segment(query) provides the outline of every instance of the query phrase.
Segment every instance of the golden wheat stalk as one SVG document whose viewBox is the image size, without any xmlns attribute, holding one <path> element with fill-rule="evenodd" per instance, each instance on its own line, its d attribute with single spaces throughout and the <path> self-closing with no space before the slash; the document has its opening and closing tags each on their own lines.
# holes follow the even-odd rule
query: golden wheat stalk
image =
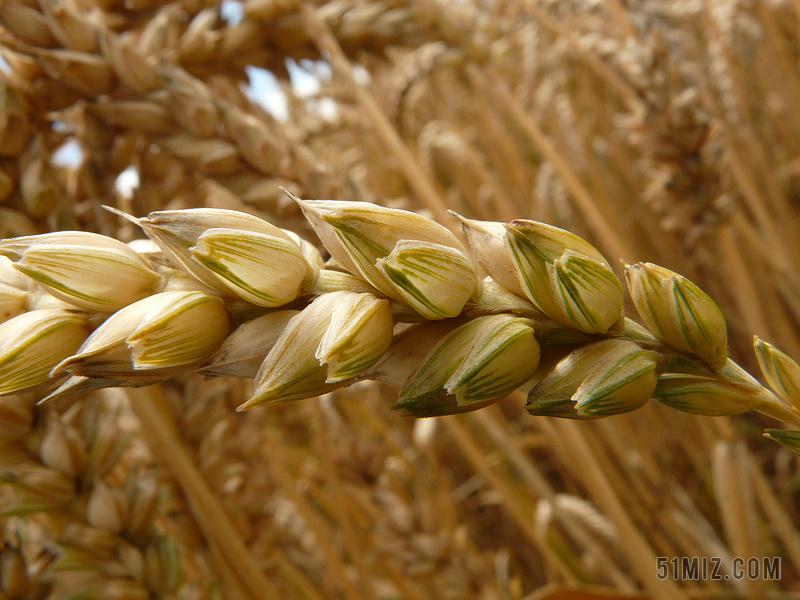
<svg viewBox="0 0 800 600">
<path fill-rule="evenodd" d="M 0 253 L 7 258 L 3 286 L 7 320 L 0 325 L 0 394 L 36 391 L 45 400 L 103 387 L 146 385 L 190 372 L 255 377 L 254 395 L 239 408 L 313 397 L 365 378 L 400 385 L 396 411 L 418 417 L 460 413 L 487 406 L 519 388 L 529 388 L 527 407 L 531 414 L 590 420 L 636 410 L 653 398 L 675 409 L 705 415 L 727 415 L 755 410 L 792 425 L 800 425 L 800 365 L 758 337 L 754 347 L 770 391 L 728 357 L 725 318 L 711 298 L 686 278 L 649 262 L 624 266 L 628 288 L 644 327 L 623 315 L 623 287 L 606 260 L 590 243 L 565 230 L 534 221 L 490 222 L 460 218 L 469 249 L 443 225 L 411 212 L 358 202 L 304 201 L 294 197 L 331 258 L 325 263 L 316 247 L 294 233 L 247 214 L 217 209 L 164 210 L 135 221 L 151 240 L 129 246 L 96 233 L 62 232 L 0 241 Z M 792 434 L 771 429 L 768 435 L 785 445 L 797 445 Z"/>
</svg>

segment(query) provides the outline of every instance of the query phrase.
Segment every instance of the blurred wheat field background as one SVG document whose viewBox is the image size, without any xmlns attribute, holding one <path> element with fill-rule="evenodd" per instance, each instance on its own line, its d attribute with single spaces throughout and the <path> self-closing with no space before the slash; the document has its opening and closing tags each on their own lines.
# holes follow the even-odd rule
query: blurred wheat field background
<svg viewBox="0 0 800 600">
<path fill-rule="evenodd" d="M 0 0 L 0 238 L 73 228 L 131 241 L 142 233 L 100 207 L 106 203 L 138 216 L 164 208 L 215 207 L 245 211 L 314 239 L 297 206 L 280 192 L 281 185 L 304 198 L 366 201 L 421 212 L 456 230 L 447 208 L 480 220 L 536 219 L 572 230 L 593 243 L 613 263 L 650 260 L 687 276 L 712 296 L 727 317 L 731 356 L 755 375 L 759 372 L 751 351 L 754 333 L 800 359 L 800 226 L 800 3 L 796 0 L 340 0 L 304 4 L 296 0 Z M 521 393 L 469 415 L 413 421 L 390 411 L 397 389 L 366 381 L 318 399 L 235 413 L 252 389 L 250 380 L 186 376 L 163 385 L 157 399 L 162 415 L 136 411 L 137 393 L 106 390 L 34 409 L 35 397 L 0 397 L 0 518 L 4 539 L 0 560 L 0 599 L 435 599 L 797 598 L 800 590 L 797 457 L 760 436 L 767 417 L 705 418 L 671 411 L 654 402 L 634 413 L 587 423 L 529 417 Z M 673 581 L 656 578 L 656 557 L 721 557 L 721 575 L 729 575 L 732 557 L 781 557 L 781 580 Z"/>
</svg>

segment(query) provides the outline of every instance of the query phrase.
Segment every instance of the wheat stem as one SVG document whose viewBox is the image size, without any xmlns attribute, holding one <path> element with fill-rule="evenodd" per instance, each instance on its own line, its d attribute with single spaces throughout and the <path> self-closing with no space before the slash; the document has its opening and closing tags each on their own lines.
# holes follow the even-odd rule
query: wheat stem
<svg viewBox="0 0 800 600">
<path fill-rule="evenodd" d="M 281 552 L 275 552 L 274 558 L 281 570 L 285 573 L 287 578 L 295 585 L 308 600 L 326 600 L 326 596 L 323 595 L 308 578 L 304 572 L 296 566 Z"/>
<path fill-rule="evenodd" d="M 321 551 L 325 555 L 326 562 L 340 588 L 350 600 L 357 600 L 361 597 L 359 592 L 348 576 L 340 556 L 328 537 L 325 526 L 317 512 L 313 510 L 308 501 L 298 489 L 295 480 L 286 469 L 286 451 L 282 446 L 282 442 L 276 434 L 269 432 L 266 437 L 274 459 L 271 464 L 272 470 L 282 489 L 304 520 L 308 528 L 314 535 Z"/>
<path fill-rule="evenodd" d="M 534 3 L 526 2 L 524 10 L 555 35 L 566 39 L 579 58 L 583 60 L 589 67 L 595 73 L 604 81 L 627 103 L 633 108 L 640 107 L 642 102 L 635 88 L 626 81 L 610 67 L 602 62 L 596 55 L 582 48 L 578 37 Z"/>
<path fill-rule="evenodd" d="M 752 478 L 755 495 L 771 523 L 773 532 L 782 542 L 791 561 L 795 568 L 800 568 L 800 536 L 795 528 L 789 515 L 778 499 L 770 483 L 761 470 L 750 452 L 744 447 L 743 455 L 748 467 L 748 471 Z"/>
<path fill-rule="evenodd" d="M 216 546 L 254 599 L 260 599 L 274 597 L 274 589 L 247 548 L 222 505 L 209 488 L 189 456 L 180 438 L 180 434 L 169 413 L 159 385 L 146 388 L 133 388 L 128 390 L 132 406 L 143 425 L 158 453 L 184 491 L 194 514 L 208 542 Z"/>
<path fill-rule="evenodd" d="M 491 408 L 471 414 L 470 419 L 480 426 L 490 437 L 495 444 L 505 453 L 523 478 L 538 496 L 553 503 L 556 517 L 569 534 L 579 540 L 596 559 L 602 563 L 603 569 L 611 580 L 622 590 L 632 593 L 636 591 L 636 586 L 622 571 L 617 568 L 613 561 L 598 543 L 590 535 L 586 535 L 572 517 L 564 514 L 555 504 L 555 491 L 535 464 L 512 440 L 501 421 L 502 413 L 492 407 Z M 518 391 L 511 396 L 521 396 Z"/>
<path fill-rule="evenodd" d="M 716 500 L 719 506 L 727 538 L 731 541 L 732 550 L 736 556 L 754 556 L 758 554 L 754 537 L 755 531 L 752 482 L 749 472 L 749 463 L 744 456 L 741 442 L 719 441 L 714 449 L 712 467 Z M 755 580 L 737 582 L 737 586 L 751 598 L 758 600 L 766 597 L 762 582 Z"/>
<path fill-rule="evenodd" d="M 553 567 L 566 582 L 577 583 L 577 577 L 570 568 L 559 556 L 544 538 L 536 530 L 532 522 L 532 516 L 528 512 L 508 483 L 496 472 L 487 459 L 484 452 L 479 448 L 459 419 L 454 417 L 443 418 L 443 424 L 470 461 L 474 464 L 476 468 L 489 482 L 496 489 L 502 494 L 504 503 L 517 522 L 523 532 L 532 544 L 539 548 L 549 565 Z"/>
<path fill-rule="evenodd" d="M 619 233 L 618 228 L 610 225 L 610 221 L 602 212 L 589 191 L 572 168 L 534 120 L 527 114 L 513 96 L 506 83 L 497 73 L 490 69 L 481 72 L 475 65 L 469 65 L 468 73 L 477 81 L 484 92 L 491 95 L 510 115 L 518 126 L 528 137 L 545 159 L 552 163 L 569 190 L 576 204 L 584 214 L 588 223 L 605 249 L 612 255 L 626 260 L 634 254 L 623 241 L 623 236 Z"/>
<path fill-rule="evenodd" d="M 349 514 L 347 498 L 341 480 L 336 471 L 333 449 L 327 423 L 320 403 L 321 399 L 317 401 L 314 413 L 319 453 L 322 460 L 322 466 L 330 488 L 336 518 L 342 528 L 345 538 L 347 550 L 358 574 L 358 580 L 362 598 L 375 599 L 375 592 L 371 584 L 367 568 L 363 559 L 363 550 L 360 540 L 364 538 L 356 529 Z"/>
<path fill-rule="evenodd" d="M 579 423 L 558 420 L 546 423 L 547 428 L 553 430 L 555 435 L 568 440 L 578 464 L 582 464 L 582 471 L 590 492 L 599 506 L 612 520 L 621 538 L 632 566 L 647 590 L 655 600 L 685 600 L 686 596 L 678 586 L 671 579 L 659 580 L 653 567 L 656 563 L 656 555 L 630 517 L 626 509 L 606 477 L 602 468 L 588 444 Z"/>
<path fill-rule="evenodd" d="M 370 92 L 354 76 L 352 66 L 335 37 L 310 4 L 305 4 L 302 13 L 304 23 L 321 51 L 329 60 L 334 70 L 347 82 L 361 105 L 367 113 L 381 139 L 395 157 L 409 184 L 427 209 L 428 208 L 440 223 L 449 223 L 448 207 L 435 183 L 422 168 L 417 160 L 400 137 Z"/>
</svg>

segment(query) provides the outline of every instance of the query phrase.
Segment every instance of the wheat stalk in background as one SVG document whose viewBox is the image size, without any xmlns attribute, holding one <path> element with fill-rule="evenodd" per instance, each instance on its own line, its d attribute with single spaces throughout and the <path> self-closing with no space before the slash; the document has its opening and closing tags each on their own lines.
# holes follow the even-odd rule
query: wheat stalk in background
<svg viewBox="0 0 800 600">
<path fill-rule="evenodd" d="M 108 203 L 134 215 L 199 206 L 244 211 L 313 240 L 300 209 L 280 192 L 281 185 L 304 197 L 364 200 L 430 214 L 456 228 L 445 208 L 481 220 L 537 219 L 579 233 L 609 258 L 665 265 L 707 290 L 727 317 L 729 353 L 752 374 L 760 371 L 750 346 L 754 333 L 799 357 L 796 251 L 797 145 L 796 3 L 542 3 L 332 2 L 303 6 L 297 2 L 122 2 L 8 0 L 0 5 L 3 66 L 0 99 L 0 237 L 80 229 L 131 242 L 139 229 L 99 208 Z M 4 506 L 12 506 L 24 477 L 61 482 L 44 488 L 47 499 L 64 501 L 4 519 L 2 591 L 12 597 L 63 597 L 76 591 L 99 597 L 179 597 L 518 598 L 591 583 L 616 596 L 645 587 L 653 598 L 730 594 L 760 598 L 795 588 L 800 562 L 790 453 L 763 445 L 755 418 L 707 419 L 672 411 L 654 402 L 632 413 L 590 422 L 529 418 L 518 394 L 463 417 L 406 421 L 387 410 L 398 390 L 377 382 L 342 388 L 320 400 L 237 413 L 233 409 L 254 394 L 248 381 L 189 375 L 124 400 L 111 389 L 56 400 L 43 410 L 32 408 L 40 393 L 5 396 Z M 94 447 L 92 430 L 82 423 L 89 404 L 119 408 L 128 445 L 102 478 L 77 457 L 73 473 L 40 457 L 58 418 L 73 446 Z M 652 556 L 776 556 L 784 557 L 782 582 L 672 582 L 655 580 Z M 154 562 L 146 541 L 126 537 L 127 486 L 143 472 L 155 477 L 160 499 L 151 528 L 175 550 Z M 87 503 L 95 488 L 112 491 L 118 517 L 98 524 L 76 580 L 63 579 L 53 559 L 77 554 L 66 527 L 87 527 Z M 229 339 L 215 375 L 260 362 L 253 338 L 268 346 L 305 300 Z M 34 307 L 62 320 L 64 335 L 98 328 L 48 296 L 13 285 L 21 279 L 4 269 L 1 310 L 10 313 Z M 261 68 L 274 72 L 287 99 L 285 120 L 273 118 L 242 93 Z M 147 294 L 157 250 L 137 242 L 123 266 L 133 292 Z M 194 278 L 170 272 L 175 310 L 214 311 L 218 301 L 199 302 Z M 319 90 L 301 98 L 287 82 L 287 57 L 321 73 Z M 761 344 L 769 384 L 792 398 L 784 356 Z M 328 267 L 317 291 L 365 294 L 364 281 Z M 138 187 L 116 186 L 122 172 L 138 174 Z M 381 308 L 372 304 L 357 313 L 380 319 Z M 253 322 L 244 302 L 232 314 Z M 321 357 L 336 357 L 333 334 Z M 78 160 L 64 166 L 64 144 Z M 556 362 L 543 344 L 542 365 Z M 207 248 L 226 240 L 210 235 Z"/>
</svg>

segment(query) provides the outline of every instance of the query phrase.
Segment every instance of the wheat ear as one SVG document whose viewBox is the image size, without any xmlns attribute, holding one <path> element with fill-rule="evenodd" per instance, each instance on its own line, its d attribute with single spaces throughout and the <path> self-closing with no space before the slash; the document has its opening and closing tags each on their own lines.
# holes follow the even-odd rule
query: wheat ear
<svg viewBox="0 0 800 600">
<path fill-rule="evenodd" d="M 0 240 L 0 307 L 7 307 L 0 329 L 0 395 L 35 391 L 43 401 L 104 387 L 148 385 L 190 372 L 255 378 L 254 395 L 239 408 L 313 397 L 360 380 L 377 380 L 400 386 L 396 411 L 421 418 L 481 409 L 520 388 L 528 390 L 527 409 L 531 414 L 590 420 L 636 410 L 652 398 L 675 409 L 715 417 L 755 410 L 790 425 L 800 426 L 800 366 L 777 348 L 757 338 L 754 347 L 768 389 L 728 357 L 726 319 L 711 298 L 683 276 L 651 263 L 624 264 L 626 284 L 643 326 L 623 315 L 624 288 L 605 258 L 590 243 L 567 231 L 535 221 L 489 222 L 460 218 L 467 245 L 445 227 L 418 214 L 362 202 L 310 201 L 293 197 L 330 256 L 326 262 L 312 243 L 256 217 L 230 210 L 196 209 L 155 212 L 134 221 L 149 238 L 127 245 L 94 233 L 64 232 Z M 800 448 L 798 433 L 772 429 L 766 435 L 791 448 Z"/>
</svg>

